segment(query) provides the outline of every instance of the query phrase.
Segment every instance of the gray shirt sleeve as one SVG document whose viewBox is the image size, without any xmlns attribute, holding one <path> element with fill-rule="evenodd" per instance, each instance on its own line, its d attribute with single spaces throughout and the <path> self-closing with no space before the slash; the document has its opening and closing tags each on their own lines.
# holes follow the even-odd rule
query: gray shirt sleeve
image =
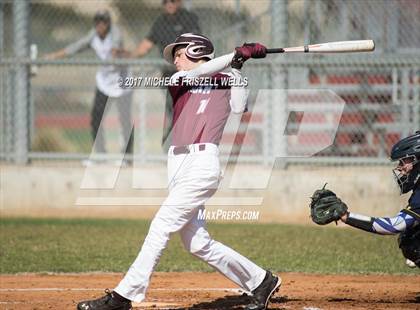
<svg viewBox="0 0 420 310">
<path fill-rule="evenodd" d="M 70 56 L 82 51 L 88 48 L 95 35 L 95 31 L 93 28 L 88 34 L 77 41 L 64 48 L 66 55 Z"/>
<path fill-rule="evenodd" d="M 118 27 L 113 25 L 112 24 L 110 31 L 112 42 L 112 48 L 122 48 L 123 46 L 123 42 L 121 33 Z"/>
</svg>

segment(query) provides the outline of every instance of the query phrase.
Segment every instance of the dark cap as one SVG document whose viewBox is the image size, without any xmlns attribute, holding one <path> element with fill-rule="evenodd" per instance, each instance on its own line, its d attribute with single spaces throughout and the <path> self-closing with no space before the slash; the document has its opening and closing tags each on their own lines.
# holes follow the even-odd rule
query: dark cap
<svg viewBox="0 0 420 310">
<path fill-rule="evenodd" d="M 162 5 L 164 5 L 169 2 L 174 3 L 179 1 L 181 0 L 162 0 Z"/>
<path fill-rule="evenodd" d="M 95 24 L 99 22 L 105 22 L 109 23 L 111 22 L 111 18 L 110 14 L 108 10 L 100 10 L 95 13 L 94 20 Z"/>
</svg>

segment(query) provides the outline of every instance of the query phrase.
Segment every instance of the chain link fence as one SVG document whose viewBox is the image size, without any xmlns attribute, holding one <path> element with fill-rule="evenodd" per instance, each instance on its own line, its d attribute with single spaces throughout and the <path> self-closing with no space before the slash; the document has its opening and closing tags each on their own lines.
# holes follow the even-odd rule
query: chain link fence
<svg viewBox="0 0 420 310">
<path fill-rule="evenodd" d="M 242 116 L 239 131 L 226 129 L 221 149 L 226 159 L 238 152 L 237 145 L 241 144 L 241 160 L 269 164 L 282 146 L 287 150 L 314 145 L 323 139 L 322 112 L 309 110 L 311 125 L 299 129 L 301 115 L 290 113 L 274 100 L 261 104 L 256 99 L 261 89 L 331 90 L 346 102 L 333 144 L 310 158 L 286 159 L 291 162 L 314 161 L 333 164 L 350 163 L 385 163 L 391 145 L 400 138 L 420 128 L 420 3 L 416 0 L 350 1 L 339 0 L 240 0 L 192 1 L 185 0 L 181 3 L 185 11 L 195 14 L 202 33 L 211 38 L 216 48 L 216 55 L 225 54 L 244 42 L 261 42 L 271 47 L 297 46 L 305 44 L 347 40 L 374 39 L 376 44 L 375 53 L 336 55 L 293 54 L 271 55 L 263 60 L 249 61 L 244 70 L 251 90 L 249 112 Z M 3 161 L 26 163 L 31 160 L 64 159 L 86 160 L 93 149 L 92 120 L 96 117 L 92 112 L 96 86 L 95 74 L 105 66 L 129 68 L 132 77 L 161 76 L 167 69 L 158 44 L 142 57 L 99 59 L 93 50 L 88 48 L 73 56 L 54 60 L 43 57 L 74 43 L 94 29 L 93 18 L 98 9 L 107 9 L 111 14 L 112 24 L 119 27 L 125 50 L 134 51 L 143 39 L 149 36 L 154 22 L 166 9 L 162 1 L 154 0 L 133 1 L 22 1 L 0 1 L 0 71 L 1 135 L 0 154 Z M 162 88 L 135 88 L 131 94 L 135 157 L 145 162 L 165 160 L 164 149 L 161 144 L 165 111 L 166 90 Z M 111 160 L 128 143 L 123 139 L 118 100 L 110 99 L 101 124 L 105 132 L 106 158 Z M 301 130 L 298 141 L 292 134 L 284 137 L 283 132 L 287 122 L 286 133 Z M 173 31 L 162 24 L 157 32 L 163 33 Z M 306 98 L 306 104 L 310 105 L 313 98 Z"/>
</svg>

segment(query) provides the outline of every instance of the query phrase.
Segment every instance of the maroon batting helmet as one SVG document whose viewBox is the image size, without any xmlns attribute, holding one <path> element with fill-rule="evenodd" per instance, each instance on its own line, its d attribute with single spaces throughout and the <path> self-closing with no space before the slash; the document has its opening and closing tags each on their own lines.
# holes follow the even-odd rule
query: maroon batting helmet
<svg viewBox="0 0 420 310">
<path fill-rule="evenodd" d="M 210 60 L 214 58 L 214 49 L 213 45 L 209 39 L 203 35 L 191 33 L 185 33 L 176 38 L 175 42 L 170 44 L 165 47 L 163 54 L 165 60 L 172 64 L 173 62 L 174 51 L 177 46 L 186 46 L 186 54 L 189 58 L 194 59 L 199 59 L 206 58 Z"/>
</svg>

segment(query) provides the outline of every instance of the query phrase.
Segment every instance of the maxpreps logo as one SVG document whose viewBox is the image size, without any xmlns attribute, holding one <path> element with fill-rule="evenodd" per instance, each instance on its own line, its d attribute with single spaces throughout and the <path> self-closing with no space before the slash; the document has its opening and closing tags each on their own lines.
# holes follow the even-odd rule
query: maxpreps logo
<svg viewBox="0 0 420 310">
<path fill-rule="evenodd" d="M 241 163 L 242 157 L 250 156 L 241 148 L 234 165 L 228 166 L 229 156 L 220 162 L 220 170 L 225 172 L 217 191 L 225 193 L 220 197 L 211 197 L 205 206 L 251 206 L 262 205 L 264 198 L 261 191 L 268 188 L 275 161 L 279 159 L 298 158 L 309 158 L 333 144 L 345 105 L 344 100 L 330 90 L 301 90 L 262 89 L 258 91 L 254 102 L 260 111 L 271 111 L 264 114 L 264 122 L 270 125 L 272 133 L 262 135 L 261 146 L 261 153 L 256 155 L 263 156 L 255 174 L 250 178 L 250 166 Z M 138 132 L 141 139 L 133 139 L 140 142 L 135 150 L 131 177 L 125 173 L 119 178 L 121 165 L 93 165 L 86 168 L 76 203 L 77 205 L 146 206 L 161 205 L 165 200 L 168 187 L 167 173 L 163 164 L 158 167 L 145 159 L 149 157 L 155 160 L 162 154 L 150 152 L 144 146 L 148 145 L 150 150 L 161 150 L 160 139 L 156 139 L 156 135 L 146 135 L 144 127 L 141 132 L 134 128 L 135 121 L 131 121 L 135 138 Z M 228 118 L 221 142 L 223 154 L 235 154 L 235 139 L 229 139 L 243 129 L 242 114 L 231 113 Z M 216 210 L 209 213 L 201 213 L 200 216 L 210 220 L 253 220 L 253 214 L 237 211 Z M 196 113 L 201 115 L 211 103 L 205 99 L 198 103 Z M 259 123 L 260 114 L 249 112 L 249 123 Z M 93 146 L 90 160 L 103 160 L 104 154 L 96 153 Z M 310 144 L 302 145 L 301 141 L 307 141 L 307 134 L 317 134 Z M 292 113 L 302 116 L 298 123 L 289 122 Z M 114 155 L 113 160 L 123 163 L 124 153 Z M 244 142 L 252 134 L 253 130 L 245 129 Z M 156 97 L 155 90 L 147 89 L 151 98 Z M 313 114 L 322 116 L 314 123 Z M 99 131 L 104 133 L 103 119 Z M 239 190 L 247 193 L 238 196 Z M 213 90 L 221 91 L 224 96 L 225 90 Z M 244 157 L 244 163 L 249 160 Z"/>
<path fill-rule="evenodd" d="M 208 220 L 223 221 L 256 221 L 259 219 L 260 211 L 253 211 L 231 210 L 222 210 L 224 209 L 210 210 L 201 209 L 198 211 L 197 220 L 203 220 L 210 221 Z"/>
</svg>

